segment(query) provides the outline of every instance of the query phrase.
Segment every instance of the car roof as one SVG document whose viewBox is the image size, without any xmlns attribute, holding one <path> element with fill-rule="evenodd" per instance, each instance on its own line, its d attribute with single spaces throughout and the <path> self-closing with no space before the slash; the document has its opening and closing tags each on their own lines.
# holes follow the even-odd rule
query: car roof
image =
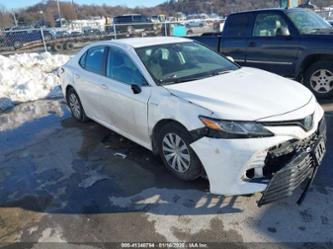
<svg viewBox="0 0 333 249">
<path fill-rule="evenodd" d="M 192 40 L 184 38 L 176 37 L 145 37 L 143 38 L 126 38 L 122 39 L 114 40 L 111 41 L 112 44 L 117 44 L 129 47 L 136 48 L 150 46 L 175 43 L 188 42 Z"/>
<path fill-rule="evenodd" d="M 255 13 L 259 13 L 265 11 L 277 11 L 286 12 L 303 11 L 307 11 L 307 9 L 301 8 L 268 8 L 264 9 L 252 10 L 238 12 L 229 14 L 231 15 L 246 14 Z"/>
</svg>

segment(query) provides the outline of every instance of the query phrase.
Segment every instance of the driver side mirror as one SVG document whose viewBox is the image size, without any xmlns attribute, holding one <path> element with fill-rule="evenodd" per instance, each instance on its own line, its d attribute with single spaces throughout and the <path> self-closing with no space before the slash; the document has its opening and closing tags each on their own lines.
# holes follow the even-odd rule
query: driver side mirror
<svg viewBox="0 0 333 249">
<path fill-rule="evenodd" d="M 277 29 L 276 32 L 276 36 L 281 36 L 286 37 L 290 36 L 290 32 L 288 28 L 286 27 L 281 27 Z"/>
<path fill-rule="evenodd" d="M 133 84 L 132 83 L 131 88 L 134 94 L 138 94 L 142 92 L 140 91 L 142 91 L 140 86 L 135 84 Z"/>
</svg>

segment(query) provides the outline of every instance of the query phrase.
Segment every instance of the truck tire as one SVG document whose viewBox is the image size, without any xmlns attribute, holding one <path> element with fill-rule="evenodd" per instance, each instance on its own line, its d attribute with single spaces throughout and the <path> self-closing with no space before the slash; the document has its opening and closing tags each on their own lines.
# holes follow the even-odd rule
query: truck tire
<svg viewBox="0 0 333 249">
<path fill-rule="evenodd" d="M 63 44 L 59 43 L 55 43 L 57 44 L 54 44 L 53 49 L 57 52 L 59 52 L 63 50 Z"/>
<path fill-rule="evenodd" d="M 74 48 L 74 44 L 72 42 L 68 42 L 64 44 L 64 49 L 67 50 L 72 50 Z"/>
<path fill-rule="evenodd" d="M 322 60 L 314 63 L 307 69 L 304 75 L 304 85 L 308 87 L 314 94 L 318 99 L 323 99 L 331 97 L 333 97 L 333 63 L 330 61 L 326 60 Z"/>
</svg>

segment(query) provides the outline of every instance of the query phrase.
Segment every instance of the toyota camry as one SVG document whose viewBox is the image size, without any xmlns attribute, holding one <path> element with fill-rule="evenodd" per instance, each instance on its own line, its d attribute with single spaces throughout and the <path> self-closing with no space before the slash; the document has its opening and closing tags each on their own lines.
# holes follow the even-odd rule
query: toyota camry
<svg viewBox="0 0 333 249">
<path fill-rule="evenodd" d="M 166 168 L 173 174 L 186 181 L 193 180 L 202 176 L 208 179 L 211 192 L 215 194 L 232 195 L 240 195 L 261 192 L 262 196 L 258 204 L 263 205 L 289 196 L 303 183 L 308 188 L 325 154 L 326 126 L 322 109 L 311 92 L 299 83 L 259 69 L 241 67 L 234 63 L 232 58 L 227 58 L 187 38 L 156 37 L 154 38 L 135 38 L 98 42 L 85 47 L 66 64 L 60 70 L 63 92 L 74 118 L 82 122 L 91 119 L 139 144 L 160 156 Z"/>
</svg>

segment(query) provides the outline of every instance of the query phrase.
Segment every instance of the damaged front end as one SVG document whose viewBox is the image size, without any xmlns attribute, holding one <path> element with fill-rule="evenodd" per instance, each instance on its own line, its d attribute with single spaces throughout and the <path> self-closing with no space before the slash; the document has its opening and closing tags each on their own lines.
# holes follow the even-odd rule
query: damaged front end
<svg viewBox="0 0 333 249">
<path fill-rule="evenodd" d="M 302 183 L 306 184 L 303 192 L 298 202 L 300 204 L 303 200 L 307 191 L 313 180 L 326 152 L 325 146 L 326 140 L 326 123 L 323 117 L 316 132 L 306 139 L 300 140 L 291 140 L 270 148 L 265 159 L 265 165 L 263 168 L 263 178 L 257 178 L 253 177 L 250 181 L 259 183 L 267 183 L 268 185 L 258 203 L 258 207 L 290 196 Z"/>
</svg>

